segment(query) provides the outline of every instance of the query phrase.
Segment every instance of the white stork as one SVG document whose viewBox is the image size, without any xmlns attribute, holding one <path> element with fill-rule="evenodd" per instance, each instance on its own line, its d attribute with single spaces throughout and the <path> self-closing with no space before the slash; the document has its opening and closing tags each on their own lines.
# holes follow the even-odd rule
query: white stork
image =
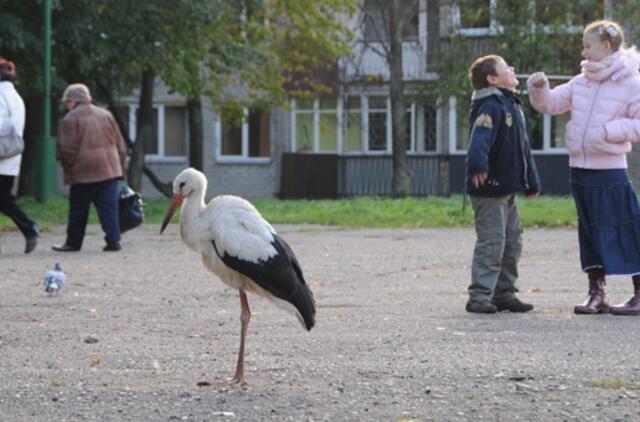
<svg viewBox="0 0 640 422">
<path fill-rule="evenodd" d="M 173 196 L 160 230 L 161 235 L 178 207 L 182 204 L 180 226 L 182 240 L 192 250 L 201 253 L 204 266 L 215 274 L 226 284 L 239 290 L 241 310 L 241 338 L 235 374 L 228 382 L 232 384 L 244 383 L 244 347 L 247 328 L 251 314 L 246 295 L 248 291 L 264 297 L 295 315 L 308 331 L 315 324 L 315 305 L 312 293 L 306 283 L 298 260 L 289 246 L 260 214 L 251 203 L 237 196 L 225 195 L 217 196 L 205 206 L 204 198 L 208 181 L 202 173 L 191 167 L 181 172 L 173 181 Z"/>
</svg>

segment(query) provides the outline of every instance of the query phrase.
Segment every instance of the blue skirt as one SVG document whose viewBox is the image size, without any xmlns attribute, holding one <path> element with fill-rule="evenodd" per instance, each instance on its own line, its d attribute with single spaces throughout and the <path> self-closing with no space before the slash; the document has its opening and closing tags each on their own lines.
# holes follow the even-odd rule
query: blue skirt
<svg viewBox="0 0 640 422">
<path fill-rule="evenodd" d="M 640 206 L 626 169 L 594 170 L 571 168 L 571 187 L 577 210 L 581 265 L 584 271 L 593 268 L 602 268 L 606 275 L 633 275 L 640 274 Z"/>
</svg>

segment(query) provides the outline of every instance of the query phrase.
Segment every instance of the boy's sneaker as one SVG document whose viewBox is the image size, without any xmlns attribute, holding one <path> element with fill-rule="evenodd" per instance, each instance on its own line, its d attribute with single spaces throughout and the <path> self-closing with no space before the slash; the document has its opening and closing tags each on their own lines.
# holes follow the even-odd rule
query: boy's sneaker
<svg viewBox="0 0 640 422">
<path fill-rule="evenodd" d="M 493 306 L 494 304 L 498 311 L 506 311 L 522 313 L 530 311 L 535 307 L 530 304 L 522 302 L 517 297 L 513 297 L 505 300 L 492 300 Z"/>
<path fill-rule="evenodd" d="M 476 313 L 492 314 L 497 312 L 498 310 L 496 306 L 488 301 L 478 302 L 468 301 L 465 308 L 467 312 Z"/>
</svg>

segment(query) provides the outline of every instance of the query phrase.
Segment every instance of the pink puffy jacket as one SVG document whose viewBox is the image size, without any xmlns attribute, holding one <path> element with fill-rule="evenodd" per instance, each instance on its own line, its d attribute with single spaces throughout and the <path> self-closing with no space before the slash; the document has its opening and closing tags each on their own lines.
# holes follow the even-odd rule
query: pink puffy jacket
<svg viewBox="0 0 640 422">
<path fill-rule="evenodd" d="M 622 49 L 598 62 L 582 62 L 582 73 L 574 77 L 570 81 L 551 90 L 548 84 L 541 88 L 534 88 L 528 80 L 528 88 L 531 104 L 538 111 L 546 114 L 557 115 L 571 111 L 571 118 L 565 129 L 565 140 L 570 159 L 570 167 L 593 169 L 627 168 L 626 155 L 631 149 L 631 142 L 640 141 L 640 76 L 639 71 L 640 55 L 634 48 Z"/>
</svg>

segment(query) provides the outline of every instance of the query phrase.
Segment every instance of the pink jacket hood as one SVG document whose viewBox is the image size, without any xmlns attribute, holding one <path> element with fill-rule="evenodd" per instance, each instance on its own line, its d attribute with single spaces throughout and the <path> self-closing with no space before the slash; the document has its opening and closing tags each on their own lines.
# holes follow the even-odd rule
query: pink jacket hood
<svg viewBox="0 0 640 422">
<path fill-rule="evenodd" d="M 571 167 L 594 169 L 627 168 L 626 154 L 631 150 L 631 142 L 640 141 L 640 54 L 633 48 L 622 49 L 598 62 L 582 61 L 582 74 L 577 75 L 568 82 L 550 89 L 549 84 L 537 89 L 528 80 L 528 88 L 531 104 L 538 111 L 546 114 L 555 115 L 571 112 L 571 118 L 565 128 L 565 141 Z"/>
</svg>

